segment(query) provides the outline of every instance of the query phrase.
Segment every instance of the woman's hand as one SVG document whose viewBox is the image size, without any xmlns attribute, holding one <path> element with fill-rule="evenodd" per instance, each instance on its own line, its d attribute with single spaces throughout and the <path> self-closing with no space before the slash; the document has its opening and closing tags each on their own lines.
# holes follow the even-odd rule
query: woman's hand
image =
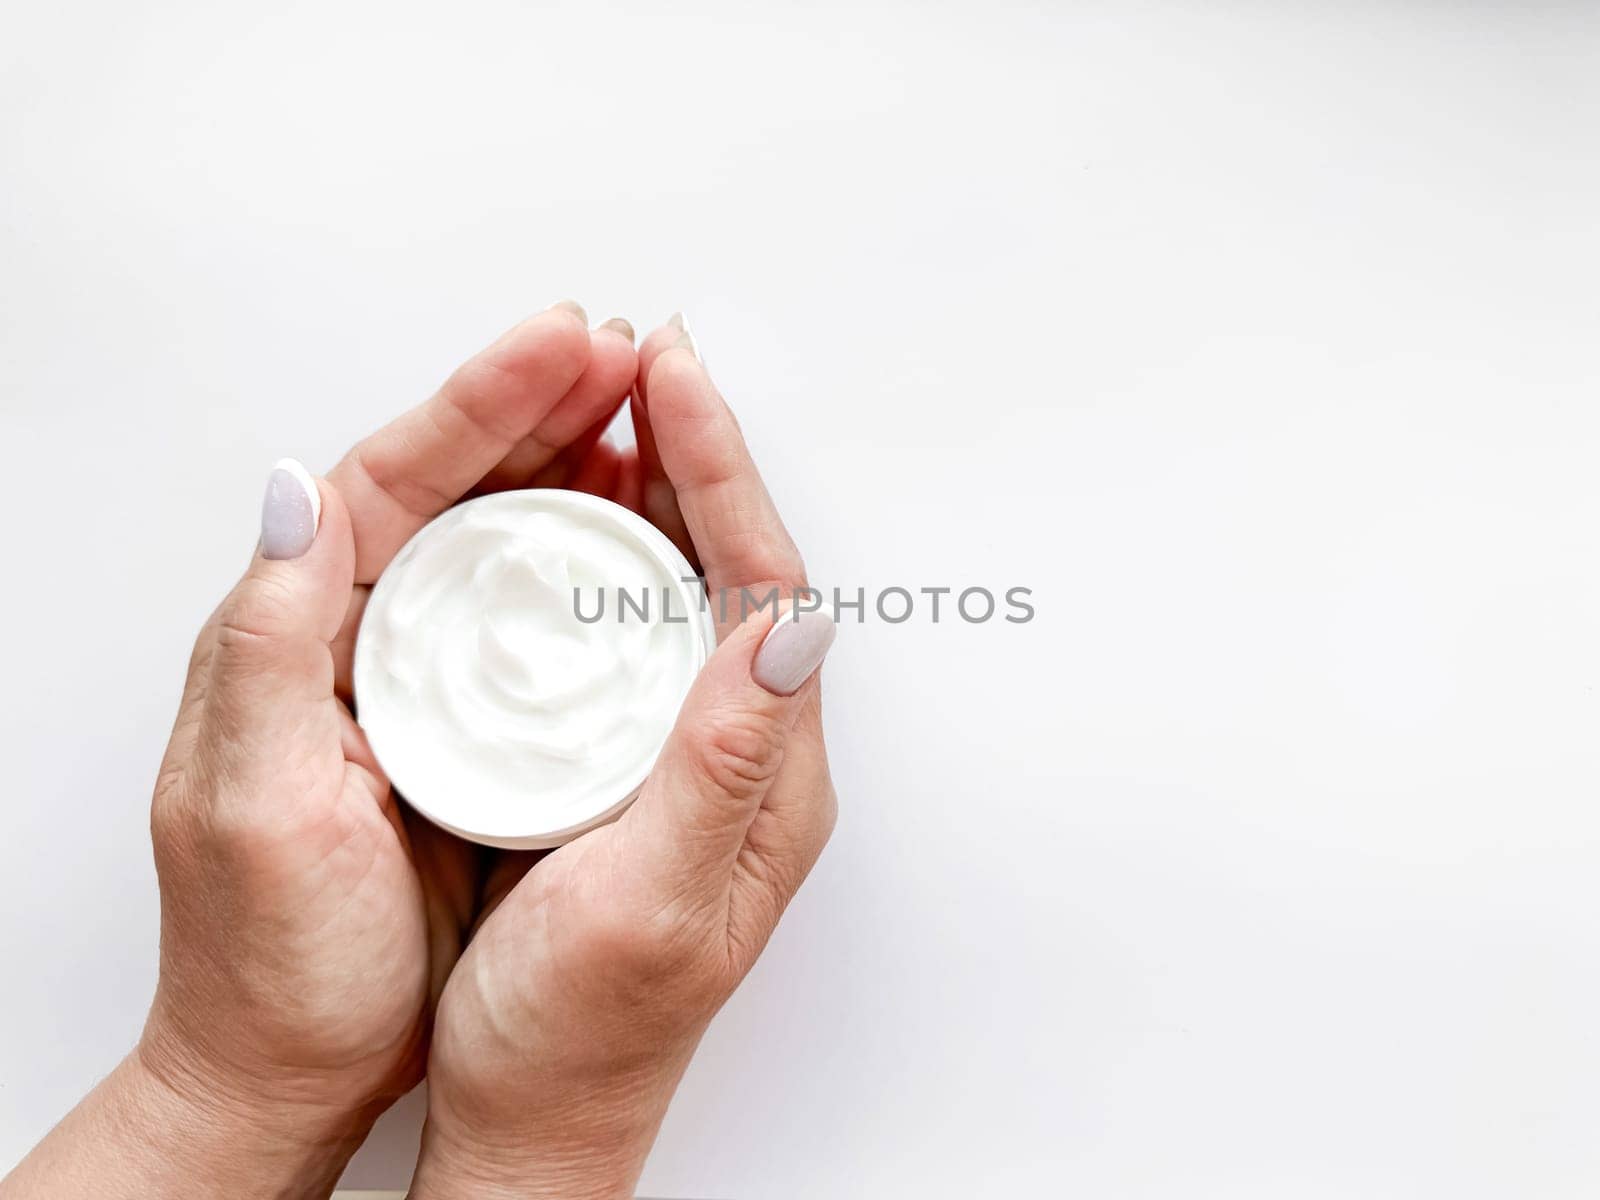
<svg viewBox="0 0 1600 1200">
<path fill-rule="evenodd" d="M 434 398 L 356 446 L 321 484 L 294 466 L 273 472 L 264 504 L 261 544 L 246 574 L 202 631 L 154 799 L 152 823 L 162 900 L 161 969 L 157 993 L 139 1049 L 0 1186 L 8 1196 L 324 1195 L 378 1113 L 421 1078 L 435 1001 L 481 896 L 479 852 L 403 812 L 348 710 L 352 643 L 369 587 L 410 534 L 469 491 L 550 483 L 583 487 L 600 431 L 630 392 L 637 360 L 626 324 L 589 332 L 580 307 L 564 303 L 525 322 L 458 370 Z M 601 454 L 603 483 L 615 483 Z"/>
<path fill-rule="evenodd" d="M 632 407 L 640 449 L 608 468 L 616 496 L 635 505 L 702 564 L 717 616 L 722 594 L 728 596 L 728 620 L 719 621 L 719 647 L 695 684 L 659 762 L 634 805 L 618 820 L 550 853 L 503 855 L 488 881 L 482 920 L 441 998 L 429 1067 L 430 1116 L 412 1196 L 418 1200 L 546 1196 L 629 1197 L 668 1101 L 706 1025 L 750 968 L 829 836 L 837 810 L 823 746 L 817 669 L 836 632 L 832 618 L 820 611 L 774 624 L 771 607 L 740 624 L 740 588 L 757 601 L 804 587 L 804 567 L 763 486 L 731 413 L 715 391 L 686 335 L 671 327 L 650 336 L 641 351 L 640 386 Z"/>
</svg>

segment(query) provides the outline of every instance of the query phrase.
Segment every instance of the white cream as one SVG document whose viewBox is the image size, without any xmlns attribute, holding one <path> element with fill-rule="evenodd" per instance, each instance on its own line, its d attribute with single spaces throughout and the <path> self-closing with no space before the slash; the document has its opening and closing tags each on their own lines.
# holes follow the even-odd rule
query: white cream
<svg viewBox="0 0 1600 1200">
<path fill-rule="evenodd" d="M 380 763 L 407 801 L 436 823 L 475 841 L 510 847 L 555 846 L 616 815 L 632 799 L 654 763 L 692 681 L 715 643 L 710 616 L 689 565 L 669 540 L 637 515 L 613 503 L 576 492 L 540 489 L 492 494 L 455 507 L 426 526 L 397 554 L 372 591 L 362 622 L 353 665 L 357 715 Z M 647 602 L 648 620 L 634 610 Z"/>
</svg>

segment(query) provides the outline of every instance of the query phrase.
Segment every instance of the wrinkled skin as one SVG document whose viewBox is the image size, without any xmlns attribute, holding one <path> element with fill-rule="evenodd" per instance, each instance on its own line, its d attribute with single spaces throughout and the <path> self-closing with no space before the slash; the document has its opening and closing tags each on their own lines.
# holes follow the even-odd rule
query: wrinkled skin
<svg viewBox="0 0 1600 1200">
<path fill-rule="evenodd" d="M 717 589 L 802 587 L 803 565 L 756 472 L 736 423 L 678 328 L 657 329 L 635 353 L 631 332 L 610 322 L 591 332 L 576 305 L 561 304 L 524 322 L 457 370 L 434 397 L 355 446 L 319 485 L 322 518 L 309 549 L 291 561 L 256 558 L 200 634 L 152 806 L 152 828 L 163 905 L 159 988 L 138 1050 L 0 1186 L 3 1196 L 192 1195 L 202 1183 L 233 1195 L 324 1195 L 376 1116 L 428 1072 L 431 1110 L 414 1196 L 629 1196 L 673 1089 L 706 1024 L 751 966 L 829 835 L 835 814 L 814 675 L 790 697 L 757 686 L 751 668 L 771 617 L 727 623 L 639 800 L 618 820 L 550 853 L 498 852 L 467 844 L 414 816 L 393 793 L 351 712 L 351 654 L 368 590 L 394 554 L 427 521 L 463 497 L 514 487 L 563 486 L 606 496 L 643 514 L 675 541 Z M 620 406 L 628 403 L 638 446 L 622 452 L 599 438 Z"/>
</svg>

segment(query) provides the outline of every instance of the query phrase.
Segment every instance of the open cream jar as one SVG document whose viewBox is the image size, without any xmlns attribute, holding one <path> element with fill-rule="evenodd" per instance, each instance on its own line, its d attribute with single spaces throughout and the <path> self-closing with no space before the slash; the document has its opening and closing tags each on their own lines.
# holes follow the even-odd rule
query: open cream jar
<svg viewBox="0 0 1600 1200">
<path fill-rule="evenodd" d="M 665 536 L 630 510 L 590 495 L 552 488 L 490 494 L 453 507 L 419 531 L 386 568 L 369 597 L 354 656 L 354 687 L 358 718 L 384 771 L 407 802 L 435 823 L 473 841 L 510 849 L 556 846 L 618 815 L 637 794 L 671 729 L 684 697 L 716 643 L 709 608 L 687 560 Z"/>
</svg>

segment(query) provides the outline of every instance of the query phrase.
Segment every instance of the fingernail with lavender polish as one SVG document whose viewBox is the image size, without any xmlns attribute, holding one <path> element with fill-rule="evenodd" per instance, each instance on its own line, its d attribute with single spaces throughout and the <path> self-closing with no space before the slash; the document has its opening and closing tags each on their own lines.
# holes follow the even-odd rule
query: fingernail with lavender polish
<svg viewBox="0 0 1600 1200">
<path fill-rule="evenodd" d="M 836 637 L 837 625 L 832 616 L 821 610 L 796 613 L 791 607 L 769 630 L 753 660 L 752 676 L 759 685 L 776 695 L 793 695 L 821 665 Z"/>
<path fill-rule="evenodd" d="M 680 335 L 671 348 L 678 348 L 687 349 L 703 367 L 705 362 L 691 329 L 686 315 L 680 311 L 672 314 L 668 321 L 668 325 L 678 330 Z"/>
<path fill-rule="evenodd" d="M 317 483 L 304 466 L 294 459 L 286 458 L 276 463 L 269 477 L 262 505 L 261 534 L 261 552 L 269 560 L 295 559 L 304 554 L 313 543 L 319 526 L 321 501 Z"/>
</svg>

